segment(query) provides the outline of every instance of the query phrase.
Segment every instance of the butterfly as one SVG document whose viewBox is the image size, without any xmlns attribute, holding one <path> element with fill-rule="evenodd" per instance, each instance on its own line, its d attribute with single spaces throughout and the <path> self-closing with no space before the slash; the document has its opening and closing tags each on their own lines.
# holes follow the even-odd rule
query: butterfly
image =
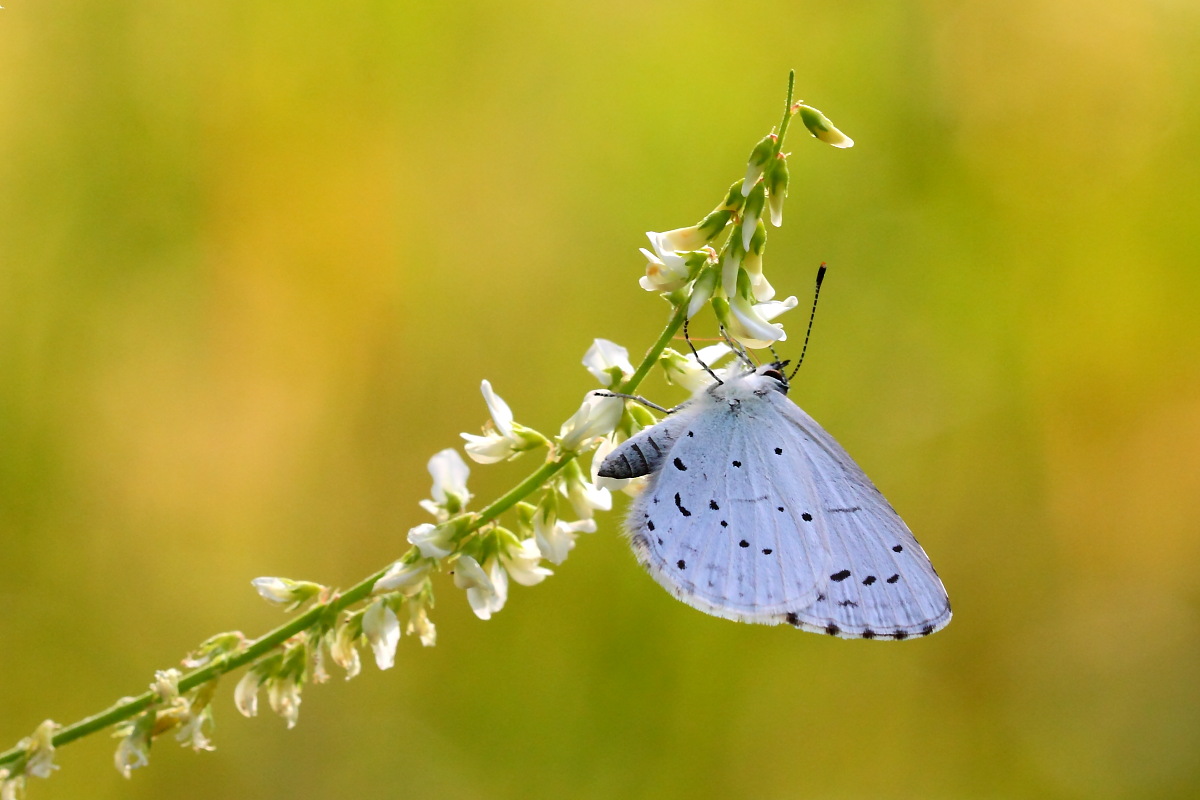
<svg viewBox="0 0 1200 800">
<path fill-rule="evenodd" d="M 786 624 L 805 630 L 845 638 L 900 640 L 928 635 L 943 628 L 952 617 L 948 596 L 932 564 L 904 522 L 844 449 L 787 396 L 788 383 L 778 362 L 756 368 L 735 368 L 658 422 L 620 444 L 602 461 L 597 474 L 612 478 L 651 477 L 647 486 L 632 504 L 625 527 L 637 559 L 661 585 L 685 603 L 714 616 L 751 623 Z"/>
</svg>

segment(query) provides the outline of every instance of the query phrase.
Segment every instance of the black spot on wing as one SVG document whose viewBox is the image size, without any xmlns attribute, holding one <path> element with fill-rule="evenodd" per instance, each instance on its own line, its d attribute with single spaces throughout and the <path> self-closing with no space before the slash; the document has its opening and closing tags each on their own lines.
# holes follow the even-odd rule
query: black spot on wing
<svg viewBox="0 0 1200 800">
<path fill-rule="evenodd" d="M 652 520 L 647 520 L 647 523 L 646 523 L 648 530 L 653 531 L 655 530 L 655 526 Z"/>
<path fill-rule="evenodd" d="M 851 573 L 848 569 L 844 569 L 840 571 L 831 575 L 830 574 L 830 579 L 836 582 L 840 582 L 850 577 Z"/>
<path fill-rule="evenodd" d="M 681 559 L 676 562 L 678 568 L 680 569 L 684 569 L 686 568 L 686 564 L 685 560 Z"/>
<path fill-rule="evenodd" d="M 774 449 L 774 453 L 777 455 L 781 455 L 783 451 L 781 447 L 777 447 L 775 448 Z"/>
<path fill-rule="evenodd" d="M 719 510 L 719 506 L 714 498 L 713 500 L 710 500 L 709 508 L 712 510 Z"/>
<path fill-rule="evenodd" d="M 800 621 L 798 614 L 794 612 L 788 612 L 785 616 L 785 620 L 788 624 L 799 627 Z"/>
<path fill-rule="evenodd" d="M 811 514 L 807 512 L 803 512 L 800 516 L 805 522 L 812 521 L 813 518 Z"/>
<path fill-rule="evenodd" d="M 893 551 L 898 553 L 903 551 L 903 546 L 898 544 L 891 548 Z"/>
<path fill-rule="evenodd" d="M 733 467 L 737 468 L 740 468 L 743 464 L 739 461 L 735 460 L 731 462 Z"/>
<path fill-rule="evenodd" d="M 873 575 L 869 575 L 862 581 L 863 585 L 869 586 L 876 582 L 877 578 Z"/>
<path fill-rule="evenodd" d="M 681 504 L 681 498 L 679 493 L 675 493 L 674 498 L 675 504 L 680 512 L 684 516 L 690 516 L 691 512 Z"/>
<path fill-rule="evenodd" d="M 739 542 L 739 546 L 743 548 L 747 548 L 749 547 L 749 543 L 748 541 L 744 539 Z"/>
<path fill-rule="evenodd" d="M 899 574 L 894 574 L 885 580 L 888 584 L 892 584 L 896 583 L 899 579 Z"/>
<path fill-rule="evenodd" d="M 675 468 L 681 471 L 686 471 L 687 468 L 678 456 L 672 461 Z"/>
<path fill-rule="evenodd" d="M 773 551 L 772 549 L 768 548 L 762 550 L 763 555 L 770 555 Z"/>
<path fill-rule="evenodd" d="M 868 628 L 861 633 L 861 637 L 865 639 L 873 639 L 876 635 L 874 631 Z"/>
<path fill-rule="evenodd" d="M 724 528 L 728 526 L 728 522 L 724 520 L 720 520 L 720 526 Z"/>
<path fill-rule="evenodd" d="M 934 629 L 932 625 L 926 625 L 921 631 L 921 636 L 927 636 L 933 633 Z"/>
<path fill-rule="evenodd" d="M 840 632 L 840 628 L 834 623 L 829 623 L 825 629 L 825 633 L 832 636 L 836 636 Z"/>
<path fill-rule="evenodd" d="M 690 430 L 688 431 L 687 432 L 687 436 L 690 437 L 694 437 L 694 432 Z"/>
</svg>

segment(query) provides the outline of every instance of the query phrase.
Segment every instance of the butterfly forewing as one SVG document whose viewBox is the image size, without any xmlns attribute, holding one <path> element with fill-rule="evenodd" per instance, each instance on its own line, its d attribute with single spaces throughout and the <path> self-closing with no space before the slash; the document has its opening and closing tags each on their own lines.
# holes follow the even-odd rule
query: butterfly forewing
<svg viewBox="0 0 1200 800">
<path fill-rule="evenodd" d="M 659 471 L 632 508 L 627 524 L 638 559 L 664 587 L 686 602 L 710 614 L 748 622 L 779 623 L 790 609 L 810 606 L 818 597 L 827 567 L 828 548 L 820 521 L 808 510 L 819 507 L 815 485 L 799 445 L 784 448 L 762 442 L 755 434 L 762 424 L 761 413 L 778 414 L 762 400 L 731 406 L 703 396 L 679 415 L 689 423 L 675 428 L 679 433 Z M 782 432 L 795 429 L 780 422 L 774 426 Z"/>
</svg>

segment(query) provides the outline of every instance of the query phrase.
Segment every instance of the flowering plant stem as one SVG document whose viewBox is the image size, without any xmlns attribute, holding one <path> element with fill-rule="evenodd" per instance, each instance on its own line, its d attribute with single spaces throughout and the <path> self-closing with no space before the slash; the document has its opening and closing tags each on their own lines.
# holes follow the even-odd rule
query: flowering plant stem
<svg viewBox="0 0 1200 800">
<path fill-rule="evenodd" d="M 323 619 L 355 604 L 369 596 L 374 585 L 388 570 L 382 569 L 323 603 L 315 604 L 301 614 L 260 637 L 241 651 L 219 657 L 209 664 L 184 674 L 178 681 L 179 692 L 184 693 L 262 657 Z M 574 452 L 564 452 L 548 460 L 518 484 L 480 511 L 464 530 L 471 533 L 510 509 L 537 490 L 579 455 Z M 52 745 L 57 748 L 137 715 L 160 700 L 157 692 L 151 690 L 134 697 L 126 699 L 103 711 L 61 728 L 52 738 Z M 617 391 L 631 394 L 643 380 L 683 323 L 686 313 L 685 305 L 677 308 L 668 323 L 635 372 Z M 0 754 L 0 768 L 25 757 L 26 748 L 15 746 Z"/>
<path fill-rule="evenodd" d="M 0 800 L 24 797 L 26 776 L 47 777 L 52 771 L 54 749 L 114 725 L 120 738 L 115 765 L 124 774 L 147 763 L 151 742 L 168 731 L 196 750 L 213 749 L 204 728 L 212 726 L 212 693 L 221 674 L 248 667 L 234 692 L 234 704 L 248 717 L 257 713 L 258 693 L 264 689 L 273 710 L 295 725 L 303 683 L 328 679 L 323 665 L 326 654 L 352 677 L 360 671 L 359 647 L 368 645 L 380 669 L 391 668 L 402 629 L 430 647 L 437 633 L 426 612 L 433 604 L 432 572 L 450 572 L 478 618 L 487 619 L 504 606 L 510 581 L 530 587 L 553 573 L 539 562 L 562 564 L 579 533 L 595 531 L 593 511 L 611 509 L 611 489 L 572 462 L 595 450 L 594 464 L 603 460 L 602 447 L 611 447 L 651 423 L 624 404 L 658 363 L 671 381 L 685 387 L 714 373 L 698 352 L 689 358 L 667 348 L 687 319 L 710 305 L 726 339 L 740 347 L 764 348 L 785 337 L 783 327 L 769 320 L 797 304 L 794 296 L 780 302 L 763 274 L 762 257 L 767 235 L 764 214 L 778 228 L 789 181 L 784 137 L 794 114 L 815 138 L 840 149 L 854 144 L 818 110 L 793 100 L 794 73 L 790 76 L 784 115 L 778 130 L 763 137 L 751 152 L 744 178 L 728 188 L 721 203 L 696 225 L 647 235 L 653 247 L 640 285 L 669 301 L 673 310 L 661 333 L 635 369 L 624 347 L 598 338 L 582 362 L 605 389 L 592 392 L 555 438 L 517 423 L 510 409 L 485 379 L 481 388 L 492 417 L 482 435 L 464 434 L 466 454 L 481 465 L 507 460 L 546 446 L 546 459 L 524 479 L 479 511 L 468 511 L 467 465 L 454 449 L 443 450 L 429 461 L 434 497 L 419 504 L 438 519 L 408 531 L 409 549 L 401 558 L 343 591 L 279 577 L 261 577 L 252 582 L 263 598 L 302 612 L 252 642 L 236 631 L 219 634 L 206 641 L 182 663 L 192 671 L 160 670 L 149 690 L 64 727 L 47 719 L 34 733 L 0 755 Z M 722 358 L 731 348 L 718 343 L 711 358 Z M 511 510 L 510 521 L 502 525 L 498 519 Z"/>
</svg>

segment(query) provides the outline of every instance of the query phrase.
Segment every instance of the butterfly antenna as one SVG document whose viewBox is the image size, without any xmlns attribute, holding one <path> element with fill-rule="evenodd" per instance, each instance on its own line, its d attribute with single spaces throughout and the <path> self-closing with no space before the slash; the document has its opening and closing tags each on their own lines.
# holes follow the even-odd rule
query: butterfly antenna
<svg viewBox="0 0 1200 800">
<path fill-rule="evenodd" d="M 704 362 L 692 341 L 688 333 L 688 320 L 685 319 L 683 326 L 683 334 L 686 342 L 697 362 L 720 386 L 723 382 L 709 366 Z"/>
<path fill-rule="evenodd" d="M 823 280 L 827 270 L 826 264 L 823 262 L 820 266 L 817 275 L 813 301 L 809 320 L 801 353 L 794 368 L 788 377 L 789 383 L 795 376 L 804 360 L 815 318 L 815 313 Z"/>
<path fill-rule="evenodd" d="M 719 327 L 722 338 L 732 351 L 744 365 L 753 370 L 756 366 L 754 361 L 742 345 L 730 336 L 723 325 Z"/>
</svg>

